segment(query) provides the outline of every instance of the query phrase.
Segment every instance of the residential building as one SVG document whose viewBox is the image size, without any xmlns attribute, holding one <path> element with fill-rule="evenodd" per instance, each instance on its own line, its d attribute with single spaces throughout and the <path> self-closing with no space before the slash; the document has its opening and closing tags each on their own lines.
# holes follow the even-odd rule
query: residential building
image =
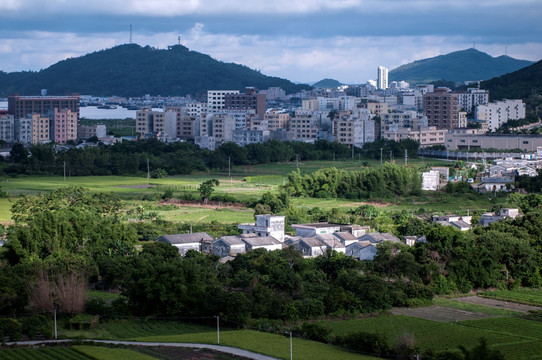
<svg viewBox="0 0 542 360">
<path fill-rule="evenodd" d="M 340 232 L 343 225 L 339 224 L 335 224 L 326 222 L 319 222 L 321 223 L 301 224 L 292 224 L 291 227 L 296 230 L 296 236 L 307 237 L 311 237 L 315 236 L 319 234 L 332 234 L 336 232 Z"/>
<path fill-rule="evenodd" d="M 319 122 L 314 115 L 313 112 L 307 111 L 296 111 L 294 116 L 290 120 L 290 130 L 292 134 L 293 139 L 297 141 L 306 141 L 313 142 L 318 139 L 318 133 L 320 129 Z"/>
<path fill-rule="evenodd" d="M 515 208 L 501 208 L 498 213 L 485 213 L 480 216 L 479 224 L 483 226 L 487 226 L 494 222 L 509 218 L 515 219 L 516 217 L 520 216 L 519 209 Z"/>
<path fill-rule="evenodd" d="M 261 117 L 265 116 L 266 110 L 266 95 L 261 93 L 257 93 L 257 90 L 253 88 L 246 88 L 244 94 L 236 93 L 228 93 L 224 95 L 224 109 L 235 110 L 254 110 L 257 115 Z"/>
<path fill-rule="evenodd" d="M 246 251 L 254 250 L 261 248 L 265 249 L 269 251 L 280 250 L 283 248 L 283 244 L 278 240 L 272 236 L 245 236 L 241 235 L 240 238 L 244 242 L 246 247 Z"/>
<path fill-rule="evenodd" d="M 377 249 L 376 244 L 369 241 L 358 241 L 347 246 L 346 247 L 346 255 L 353 257 L 361 261 L 366 261 L 364 260 L 373 261 L 377 253 Z"/>
<path fill-rule="evenodd" d="M 5 114 L 4 115 L 0 115 L 0 140 L 2 140 L 9 144 L 15 143 L 14 142 L 14 128 L 15 124 L 13 115 L 9 115 Z"/>
<path fill-rule="evenodd" d="M 217 145 L 233 141 L 233 133 L 236 128 L 236 118 L 231 115 L 223 113 L 215 113 L 213 114 L 208 114 L 208 120 L 210 116 L 212 120 L 211 125 L 211 134 L 215 139 Z"/>
<path fill-rule="evenodd" d="M 272 131 L 282 129 L 287 129 L 290 119 L 290 115 L 287 113 L 282 113 L 276 110 L 272 110 L 265 114 L 263 118 L 267 123 L 268 130 Z"/>
<path fill-rule="evenodd" d="M 219 111 L 225 107 L 225 98 L 227 94 L 239 94 L 239 90 L 209 90 L 207 93 L 207 113 L 214 113 Z"/>
<path fill-rule="evenodd" d="M 13 115 L 15 119 L 26 117 L 30 117 L 34 114 L 47 114 L 54 109 L 68 109 L 79 117 L 79 96 L 25 96 L 13 95 L 8 97 L 8 114 Z"/>
<path fill-rule="evenodd" d="M 528 152 L 535 152 L 538 147 L 542 146 L 542 137 L 534 135 L 489 135 L 478 133 L 476 129 L 458 129 L 458 130 L 445 134 L 445 143 L 446 149 L 451 151 L 456 150 L 485 149 L 491 149 L 512 150 L 519 149 Z"/>
<path fill-rule="evenodd" d="M 240 253 L 246 253 L 246 244 L 240 237 L 236 236 L 224 236 L 213 242 L 212 247 L 212 254 L 217 255 L 221 257 L 230 256 L 234 256 Z"/>
<path fill-rule="evenodd" d="M 171 141 L 177 138 L 177 121 L 178 119 L 177 112 L 173 111 L 154 111 L 147 109 L 136 111 L 136 131 L 142 136 L 154 136 L 166 141 Z"/>
<path fill-rule="evenodd" d="M 283 243 L 284 239 L 285 216 L 277 215 L 265 214 L 260 215 L 256 215 L 256 223 L 248 224 L 239 224 L 238 228 L 242 230 L 244 234 L 256 234 L 261 237 L 266 237 L 271 236 Z"/>
<path fill-rule="evenodd" d="M 447 88 L 438 88 L 430 93 L 426 93 L 423 97 L 423 114 L 428 120 L 428 126 L 433 126 L 439 129 L 453 129 L 459 127 L 459 113 L 458 94 L 454 94 Z"/>
<path fill-rule="evenodd" d="M 241 129 L 237 129 L 233 131 L 233 137 L 232 141 L 241 147 L 245 146 L 249 144 L 260 143 L 264 143 L 270 139 L 270 130 L 257 130 Z"/>
<path fill-rule="evenodd" d="M 387 68 L 383 66 L 379 66 L 377 70 L 377 89 L 380 90 L 386 90 L 388 87 L 388 70 Z"/>
<path fill-rule="evenodd" d="M 190 117 L 203 116 L 207 113 L 207 103 L 187 103 L 185 106 L 184 110 L 183 115 Z"/>
<path fill-rule="evenodd" d="M 333 133 L 337 142 L 351 146 L 355 146 L 360 148 L 366 143 L 374 142 L 376 138 L 375 122 L 372 116 L 367 109 L 356 109 L 351 111 L 341 111 L 337 113 L 334 119 Z"/>
<path fill-rule="evenodd" d="M 484 105 L 489 103 L 489 91 L 487 90 L 476 88 L 468 88 L 466 92 L 458 93 L 458 101 L 459 107 L 468 113 L 475 113 L 475 108 L 479 105 Z"/>
<path fill-rule="evenodd" d="M 61 109 L 55 108 L 50 110 L 51 130 L 51 140 L 58 144 L 64 144 L 70 140 L 77 141 L 78 112 L 73 112 L 69 109 Z"/>
<path fill-rule="evenodd" d="M 525 105 L 522 100 L 505 100 L 503 101 L 498 101 L 483 105 L 478 105 L 476 108 L 476 120 L 489 121 L 489 129 L 493 131 L 505 124 L 510 120 L 516 120 L 525 118 Z"/>
<path fill-rule="evenodd" d="M 435 215 L 431 218 L 433 223 L 438 223 L 443 226 L 452 226 L 462 231 L 466 231 L 471 228 L 471 224 L 472 216 L 450 215 Z"/>
<path fill-rule="evenodd" d="M 32 117 L 23 117 L 25 118 L 14 119 L 14 138 L 15 142 L 18 142 L 23 144 L 28 145 L 32 143 Z"/>
<path fill-rule="evenodd" d="M 202 244 L 212 242 L 213 238 L 208 234 L 204 232 L 198 233 L 179 234 L 165 235 L 161 236 L 155 240 L 159 242 L 164 242 L 174 246 L 178 249 L 181 256 L 185 256 L 188 251 L 191 250 L 202 252 Z"/>
<path fill-rule="evenodd" d="M 405 139 L 411 139 L 419 142 L 421 147 L 427 147 L 435 145 L 445 145 L 446 134 L 449 132 L 447 129 L 438 129 L 434 126 L 424 127 L 420 127 L 416 130 L 409 128 L 400 128 L 393 126 L 388 126 L 388 130 L 382 131 L 382 138 L 395 141 L 399 141 Z"/>
<path fill-rule="evenodd" d="M 50 121 L 49 117 L 43 116 L 39 114 L 32 114 L 32 144 L 47 143 L 51 141 L 50 134 Z"/>
</svg>

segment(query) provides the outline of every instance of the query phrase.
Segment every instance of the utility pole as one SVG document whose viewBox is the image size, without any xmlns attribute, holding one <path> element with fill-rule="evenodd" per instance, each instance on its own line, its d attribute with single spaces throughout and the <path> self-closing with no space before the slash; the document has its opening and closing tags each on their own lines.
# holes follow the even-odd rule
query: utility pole
<svg viewBox="0 0 542 360">
<path fill-rule="evenodd" d="M 290 360 L 293 360 L 293 348 L 292 344 L 293 346 L 292 339 L 292 333 L 290 330 Z"/>
<path fill-rule="evenodd" d="M 382 167 L 383 159 L 383 149 L 381 146 L 380 151 L 380 163 Z"/>
<path fill-rule="evenodd" d="M 147 184 L 149 184 L 150 174 L 149 158 L 147 156 Z"/>
<path fill-rule="evenodd" d="M 66 163 L 64 160 L 63 164 L 64 170 L 64 182 L 66 182 Z"/>
<path fill-rule="evenodd" d="M 219 322 L 219 316 L 216 316 L 217 322 L 217 344 L 220 344 L 220 337 Z"/>
<path fill-rule="evenodd" d="M 57 339 L 57 335 L 58 335 L 57 331 L 57 327 L 56 310 L 56 306 L 54 309 L 54 333 L 55 339 Z"/>
<path fill-rule="evenodd" d="M 405 149 L 405 166 L 407 166 L 407 160 L 408 156 L 407 153 L 407 149 Z"/>
</svg>

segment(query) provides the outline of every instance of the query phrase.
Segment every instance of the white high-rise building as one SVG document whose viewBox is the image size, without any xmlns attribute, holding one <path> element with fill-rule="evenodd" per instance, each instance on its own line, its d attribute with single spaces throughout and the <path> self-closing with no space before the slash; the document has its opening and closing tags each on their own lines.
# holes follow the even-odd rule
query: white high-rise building
<svg viewBox="0 0 542 360">
<path fill-rule="evenodd" d="M 209 90 L 207 96 L 207 109 L 208 113 L 215 113 L 219 111 L 224 108 L 225 104 L 225 98 L 226 94 L 239 94 L 239 90 Z"/>
<path fill-rule="evenodd" d="M 383 66 L 379 66 L 377 72 L 377 89 L 380 90 L 384 90 L 388 88 L 388 70 L 387 68 Z"/>
</svg>

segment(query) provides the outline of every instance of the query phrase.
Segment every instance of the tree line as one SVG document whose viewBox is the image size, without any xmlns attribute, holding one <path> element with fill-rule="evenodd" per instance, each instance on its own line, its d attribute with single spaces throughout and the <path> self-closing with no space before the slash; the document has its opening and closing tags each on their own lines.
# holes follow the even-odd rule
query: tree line
<svg viewBox="0 0 542 360">
<path fill-rule="evenodd" d="M 108 146 L 101 145 L 97 146 L 56 151 L 53 144 L 31 145 L 28 149 L 21 144 L 13 145 L 9 159 L 0 163 L 0 171 L 5 175 L 60 175 L 79 176 L 102 175 L 144 175 L 149 169 L 153 176 L 159 177 L 164 175 L 189 174 L 195 171 L 207 171 L 211 169 L 227 169 L 231 165 L 251 165 L 295 161 L 351 159 L 353 150 L 343 144 L 321 140 L 314 143 L 269 141 L 240 147 L 234 143 L 225 143 L 214 151 L 205 150 L 189 142 L 164 143 L 153 139 L 136 141 L 125 141 Z M 380 147 L 385 153 L 398 157 L 404 156 L 404 149 L 408 149 L 409 157 L 415 157 L 417 152 L 417 142 L 410 140 L 395 142 L 382 140 L 373 144 L 366 144 L 363 149 L 355 148 L 353 153 L 367 159 L 375 159 L 380 156 Z"/>
</svg>

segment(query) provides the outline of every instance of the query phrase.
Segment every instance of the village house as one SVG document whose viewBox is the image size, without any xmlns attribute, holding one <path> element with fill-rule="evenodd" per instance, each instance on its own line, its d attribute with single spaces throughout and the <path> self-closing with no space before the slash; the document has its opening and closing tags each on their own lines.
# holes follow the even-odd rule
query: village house
<svg viewBox="0 0 542 360">
<path fill-rule="evenodd" d="M 310 237 L 315 236 L 318 234 L 330 234 L 341 231 L 341 227 L 345 225 L 324 222 L 319 223 L 305 224 L 294 224 L 290 225 L 296 230 L 295 236 Z"/>
<path fill-rule="evenodd" d="M 240 237 L 236 236 L 224 236 L 213 242 L 212 249 L 212 254 L 222 257 L 229 256 L 234 256 L 240 253 L 246 253 L 246 244 Z"/>
<path fill-rule="evenodd" d="M 479 224 L 483 226 L 487 226 L 492 223 L 498 221 L 502 220 L 506 218 L 510 218 L 514 219 L 519 216 L 519 209 L 515 208 L 501 208 L 498 213 L 485 213 L 480 216 Z"/>
<path fill-rule="evenodd" d="M 372 233 L 366 234 L 357 239 L 359 240 L 357 241 L 369 241 L 376 244 L 384 241 L 399 242 L 401 242 L 399 238 L 390 233 L 380 233 L 374 232 L 376 233 Z"/>
<path fill-rule="evenodd" d="M 332 234 L 341 241 L 345 247 L 353 243 L 358 241 L 358 237 L 353 234 L 349 232 L 337 232 Z M 361 236 L 365 234 L 362 234 L 358 236 Z"/>
<path fill-rule="evenodd" d="M 359 241 L 351 244 L 346 247 L 346 255 L 353 257 L 359 260 L 367 260 L 372 261 L 377 253 L 377 249 L 376 244 L 368 240 L 363 241 Z"/>
<path fill-rule="evenodd" d="M 238 228 L 242 230 L 244 234 L 248 234 L 252 233 L 256 234 L 261 237 L 266 237 L 271 236 L 278 240 L 278 241 L 283 242 L 284 240 L 285 216 L 278 215 L 264 214 L 256 215 L 256 223 L 243 224 L 239 224 Z"/>
<path fill-rule="evenodd" d="M 269 251 L 277 250 L 281 250 L 283 247 L 283 243 L 271 236 L 267 236 L 263 237 L 255 236 L 246 237 L 242 235 L 240 237 L 242 241 L 244 241 L 246 245 L 246 251 L 254 250 L 261 248 L 265 249 Z"/>
<path fill-rule="evenodd" d="M 180 255 L 184 256 L 188 250 L 193 250 L 206 253 L 202 248 L 205 244 L 212 243 L 213 239 L 211 236 L 204 232 L 199 233 L 177 234 L 167 235 L 163 235 L 156 239 L 156 241 L 168 243 L 178 248 Z"/>
<path fill-rule="evenodd" d="M 328 247 L 326 243 L 319 239 L 315 237 L 301 237 L 292 241 L 291 246 L 300 251 L 303 257 L 316 257 L 321 255 L 325 255 Z"/>
<path fill-rule="evenodd" d="M 441 224 L 443 226 L 453 226 L 457 228 L 462 231 L 466 231 L 471 228 L 471 224 L 472 216 L 450 215 L 434 215 L 432 218 L 432 222 Z"/>
<path fill-rule="evenodd" d="M 320 234 L 315 237 L 322 241 L 322 242 L 326 244 L 327 248 L 328 249 L 342 253 L 345 253 L 345 244 L 341 242 L 339 238 L 335 237 L 336 232 L 333 234 Z"/>
</svg>

